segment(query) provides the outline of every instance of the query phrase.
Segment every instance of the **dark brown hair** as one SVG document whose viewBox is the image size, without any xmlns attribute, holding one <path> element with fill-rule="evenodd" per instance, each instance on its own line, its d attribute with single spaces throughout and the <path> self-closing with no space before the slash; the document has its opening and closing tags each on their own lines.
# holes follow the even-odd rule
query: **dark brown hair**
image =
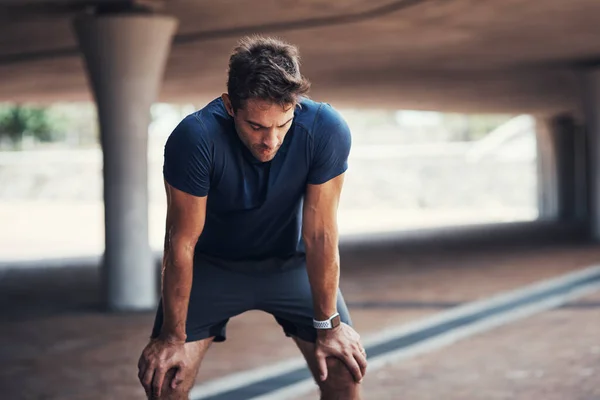
<svg viewBox="0 0 600 400">
<path fill-rule="evenodd" d="M 299 65 L 299 53 L 296 47 L 277 39 L 254 36 L 242 39 L 234 50 L 230 58 L 229 65 L 227 88 L 234 110 L 241 108 L 246 100 L 254 98 L 271 101 L 282 106 L 297 103 L 300 97 L 306 95 L 311 87 L 308 80 L 300 74 Z"/>
</svg>

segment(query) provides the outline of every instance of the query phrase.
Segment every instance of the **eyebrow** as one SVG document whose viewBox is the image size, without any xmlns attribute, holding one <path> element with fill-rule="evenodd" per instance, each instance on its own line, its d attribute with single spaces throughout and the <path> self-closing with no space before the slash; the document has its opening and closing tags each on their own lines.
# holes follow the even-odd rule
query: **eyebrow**
<svg viewBox="0 0 600 400">
<path fill-rule="evenodd" d="M 246 120 L 247 123 L 258 126 L 262 128 L 268 128 L 258 123 L 254 122 L 250 120 Z M 282 127 L 289 123 L 293 118 L 293 117 L 291 118 L 283 124 L 277 127 Z"/>
</svg>

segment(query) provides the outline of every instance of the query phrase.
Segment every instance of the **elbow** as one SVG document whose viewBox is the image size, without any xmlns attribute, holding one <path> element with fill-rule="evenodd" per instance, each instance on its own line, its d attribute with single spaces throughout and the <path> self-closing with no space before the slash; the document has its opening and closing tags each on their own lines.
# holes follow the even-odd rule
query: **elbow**
<svg viewBox="0 0 600 400">
<path fill-rule="evenodd" d="M 326 230 L 319 230 L 317 231 L 303 232 L 302 236 L 305 247 L 307 251 L 313 250 L 325 249 L 337 246 L 338 241 L 338 237 L 337 232 L 334 232 Z"/>
<path fill-rule="evenodd" d="M 197 240 L 198 239 L 194 239 L 185 237 L 171 236 L 168 242 L 168 253 L 173 257 L 177 259 L 183 257 L 187 258 L 189 257 L 193 257 Z"/>
<path fill-rule="evenodd" d="M 302 231 L 302 238 L 305 246 L 310 246 L 319 242 L 323 242 L 326 236 L 326 233 L 324 229 L 313 229 L 315 228 L 310 229 L 305 224 Z"/>
<path fill-rule="evenodd" d="M 307 251 L 315 247 L 316 243 L 320 242 L 319 241 L 315 235 L 303 233 L 302 237 L 304 245 Z"/>
</svg>

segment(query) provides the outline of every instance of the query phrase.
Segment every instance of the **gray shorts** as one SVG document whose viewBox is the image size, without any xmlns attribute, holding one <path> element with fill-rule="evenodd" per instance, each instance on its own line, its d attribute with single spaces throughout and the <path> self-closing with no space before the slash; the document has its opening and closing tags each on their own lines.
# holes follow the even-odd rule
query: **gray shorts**
<svg viewBox="0 0 600 400">
<path fill-rule="evenodd" d="M 287 336 L 295 336 L 306 341 L 315 342 L 317 333 L 312 325 L 313 313 L 313 305 L 310 285 L 308 279 L 305 263 L 303 258 L 282 269 L 264 271 L 228 269 L 197 258 L 195 262 L 192 286 L 186 324 L 187 342 L 200 340 L 214 336 L 216 342 L 226 341 L 226 326 L 230 318 L 250 310 L 261 310 L 273 315 Z M 343 322 L 352 325 L 349 313 L 340 290 L 338 291 L 337 308 Z M 155 337 L 159 335 L 163 319 L 162 300 L 158 306 L 152 336 Z"/>
</svg>

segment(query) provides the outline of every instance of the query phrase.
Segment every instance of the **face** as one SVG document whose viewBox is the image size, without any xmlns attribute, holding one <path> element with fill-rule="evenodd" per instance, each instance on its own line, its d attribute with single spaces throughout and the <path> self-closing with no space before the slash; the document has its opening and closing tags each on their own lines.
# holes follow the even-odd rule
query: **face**
<svg viewBox="0 0 600 400">
<path fill-rule="evenodd" d="M 259 99 L 250 99 L 246 101 L 243 108 L 239 108 L 234 114 L 228 94 L 223 94 L 223 100 L 228 112 L 234 119 L 237 133 L 241 140 L 256 159 L 262 162 L 266 162 L 270 161 L 274 158 L 284 139 L 292 123 L 295 108 L 293 104 L 287 105 L 283 107 L 277 104 L 267 101 Z"/>
</svg>

